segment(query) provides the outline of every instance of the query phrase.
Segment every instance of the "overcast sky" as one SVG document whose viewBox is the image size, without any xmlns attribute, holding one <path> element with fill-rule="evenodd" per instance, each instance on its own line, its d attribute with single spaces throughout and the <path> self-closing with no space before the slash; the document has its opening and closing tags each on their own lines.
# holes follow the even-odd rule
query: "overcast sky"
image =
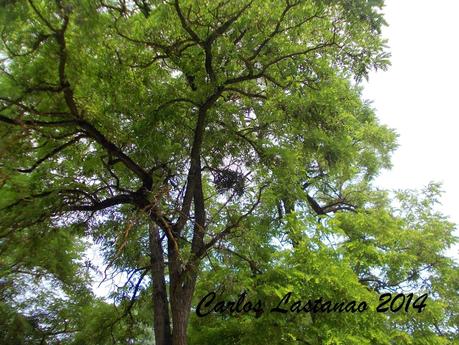
<svg viewBox="0 0 459 345">
<path fill-rule="evenodd" d="M 372 100 L 380 121 L 399 132 L 399 147 L 393 156 L 393 169 L 383 173 L 377 182 L 382 188 L 422 188 L 431 181 L 442 182 L 444 193 L 441 208 L 455 223 L 459 223 L 459 156 L 457 152 L 459 148 L 459 112 L 458 108 L 459 92 L 459 24 L 457 17 L 459 13 L 459 0 L 438 0 L 434 2 L 425 0 L 386 0 L 384 11 L 389 26 L 384 29 L 383 35 L 388 38 L 392 64 L 388 71 L 379 71 L 371 74 L 369 81 L 365 84 L 364 97 Z"/>
</svg>

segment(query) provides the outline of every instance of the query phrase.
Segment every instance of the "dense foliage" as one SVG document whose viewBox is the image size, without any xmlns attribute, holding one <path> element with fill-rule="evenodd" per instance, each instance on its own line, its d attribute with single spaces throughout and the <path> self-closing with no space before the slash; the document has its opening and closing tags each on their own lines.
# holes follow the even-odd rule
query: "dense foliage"
<svg viewBox="0 0 459 345">
<path fill-rule="evenodd" d="M 383 0 L 291 0 L 279 1 L 135 0 L 12 0 L 0 2 L 0 343 L 10 344 L 238 344 L 459 344 L 459 269 L 444 251 L 455 242 L 453 225 L 435 208 L 441 193 L 436 183 L 421 191 L 382 192 L 371 184 L 381 169 L 390 167 L 390 153 L 396 148 L 396 133 L 379 123 L 370 105 L 362 100 L 358 83 L 370 70 L 388 67 L 388 56 L 381 34 Z M 370 310 L 363 313 L 267 313 L 290 291 L 293 300 L 367 301 Z M 245 290 L 248 299 L 264 301 L 266 312 L 227 313 L 196 317 L 196 307 L 203 296 L 215 290 L 220 300 L 236 301 Z M 94 264 L 87 259 L 87 249 L 96 245 L 105 261 L 105 277 L 118 283 L 108 299 L 97 298 L 91 290 Z M 413 293 L 413 301 L 427 292 L 426 306 L 395 312 L 375 312 L 381 293 Z"/>
</svg>

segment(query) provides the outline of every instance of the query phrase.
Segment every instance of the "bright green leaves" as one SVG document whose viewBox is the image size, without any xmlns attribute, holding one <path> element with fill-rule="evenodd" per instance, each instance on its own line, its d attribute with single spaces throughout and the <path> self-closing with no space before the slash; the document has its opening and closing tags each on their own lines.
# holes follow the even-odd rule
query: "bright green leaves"
<svg viewBox="0 0 459 345">
<path fill-rule="evenodd" d="M 383 277 L 386 272 L 389 286 L 396 286 L 407 280 L 415 280 L 422 277 L 421 271 L 430 272 L 435 271 L 437 263 L 440 268 L 445 259 L 442 251 L 450 246 L 455 241 L 452 232 L 454 228 L 440 213 L 432 213 L 433 203 L 438 194 L 432 194 L 428 192 L 432 187 L 428 188 L 425 195 L 418 197 L 412 192 L 399 193 L 398 197 L 402 202 L 400 208 L 396 208 L 391 211 L 377 207 L 355 213 L 341 213 L 336 215 L 331 224 L 344 235 L 343 249 L 345 254 L 351 256 L 353 262 L 357 262 L 359 270 L 368 273 L 375 270 L 379 271 L 378 275 Z M 410 198 L 409 205 L 402 201 L 406 198 Z"/>
<path fill-rule="evenodd" d="M 33 226 L 10 233 L 6 237 L 3 233 L 0 248 L 2 255 L 0 262 L 0 295 L 2 300 L 0 322 L 1 327 L 0 338 L 2 342 L 16 344 L 39 344 L 44 340 L 68 339 L 75 330 L 75 319 L 79 312 L 79 308 L 90 300 L 91 293 L 86 286 L 89 282 L 89 278 L 82 265 L 82 254 L 84 247 L 80 241 L 72 234 L 71 229 L 44 229 L 46 223 L 39 226 Z"/>
<path fill-rule="evenodd" d="M 274 242 L 248 236 L 250 243 L 233 239 L 231 249 L 237 255 L 231 255 L 220 248 L 209 259 L 198 287 L 196 305 L 209 291 L 215 291 L 221 300 L 232 301 L 245 289 L 248 293 L 247 298 L 251 301 L 262 300 L 265 312 L 259 317 L 251 313 L 215 313 L 201 318 L 193 317 L 190 341 L 217 341 L 230 344 L 245 344 L 254 341 L 281 344 L 287 341 L 300 344 L 303 340 L 313 344 L 390 344 L 394 342 L 405 344 L 447 344 L 456 342 L 458 267 L 441 251 L 454 242 L 453 227 L 441 214 L 435 211 L 435 204 L 440 195 L 438 185 L 430 185 L 418 194 L 412 191 L 399 192 L 392 205 L 381 193 L 368 194 L 366 209 L 355 212 L 338 212 L 331 219 L 322 217 L 320 221 L 299 210 L 286 216 L 279 232 L 284 234 L 278 244 L 278 252 L 272 251 Z M 292 292 L 289 302 L 279 306 L 288 310 L 297 301 L 315 300 L 320 297 L 333 302 L 348 301 L 366 302 L 369 309 L 362 313 L 302 313 L 270 314 L 269 309 L 277 305 L 288 292 Z M 380 294 L 390 291 L 394 297 L 399 293 L 414 294 L 409 310 L 377 312 L 376 307 L 381 304 Z M 421 312 L 416 309 L 420 302 L 417 298 L 426 292 L 428 296 Z M 249 248 L 251 242 L 259 240 L 259 248 Z M 292 239 L 293 246 L 287 243 L 286 238 Z M 255 222 L 252 227 L 260 231 Z M 272 334 L 272 328 L 280 331 Z"/>
<path fill-rule="evenodd" d="M 217 289 L 224 297 L 235 298 L 246 288 L 252 298 L 274 304 L 292 290 L 296 299 L 362 300 L 374 306 L 378 301 L 377 291 L 411 287 L 417 292 L 432 291 L 428 312 L 384 316 L 371 311 L 362 314 L 213 316 L 193 321 L 190 331 L 193 343 L 251 344 L 272 343 L 346 344 L 439 343 L 451 338 L 457 321 L 457 301 L 457 268 L 441 253 L 455 241 L 450 223 L 433 209 L 439 188 L 432 184 L 421 198 L 413 192 L 398 193 L 393 206 L 385 192 L 375 191 L 371 183 L 381 170 L 390 166 L 389 156 L 396 146 L 394 132 L 379 123 L 370 105 L 362 101 L 359 87 L 349 80 L 366 77 L 370 69 L 387 67 L 387 55 L 380 31 L 384 21 L 380 12 L 383 1 L 333 1 L 323 0 L 228 2 L 182 0 L 175 2 L 151 1 L 44 1 L 34 0 L 3 3 L 1 12 L 0 133 L 0 250 L 2 258 L 0 293 L 8 297 L 2 322 L 8 330 L 4 343 L 39 338 L 42 331 L 62 332 L 61 341 L 71 344 L 148 343 L 151 338 L 151 280 L 146 276 L 150 265 L 149 226 L 156 221 L 169 268 L 164 272 L 164 281 L 172 282 L 168 269 L 180 271 L 192 260 L 193 274 L 199 273 L 197 297 Z M 92 299 L 85 286 L 88 282 L 80 240 L 88 235 L 98 243 L 110 271 L 130 278 L 112 294 L 117 306 Z M 42 325 L 34 324 L 24 306 L 13 312 L 19 290 L 13 280 L 20 279 L 32 289 L 40 282 L 44 290 L 28 300 L 47 314 Z M 214 249 L 195 256 L 189 251 L 197 228 L 205 232 L 203 240 Z M 202 175 L 196 188 L 191 206 L 184 203 L 187 188 Z M 46 284 L 59 286 L 62 295 L 47 300 Z M 172 226 L 180 218 L 186 218 L 182 228 Z M 170 245 L 180 247 L 175 258 Z M 22 332 L 10 333 L 15 326 Z"/>
</svg>

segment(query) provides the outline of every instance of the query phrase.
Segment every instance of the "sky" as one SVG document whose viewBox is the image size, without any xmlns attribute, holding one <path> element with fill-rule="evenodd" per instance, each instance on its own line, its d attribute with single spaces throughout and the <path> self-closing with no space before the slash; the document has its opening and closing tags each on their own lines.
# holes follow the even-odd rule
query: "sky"
<svg viewBox="0 0 459 345">
<path fill-rule="evenodd" d="M 458 107 L 459 95 L 459 27 L 457 17 L 459 10 L 459 1 L 455 0 L 387 0 L 383 11 L 389 26 L 383 30 L 383 36 L 389 40 L 388 44 L 391 55 L 391 65 L 387 71 L 378 71 L 370 74 L 369 81 L 364 84 L 363 98 L 371 100 L 381 122 L 396 130 L 399 135 L 399 147 L 392 157 L 393 166 L 391 170 L 383 172 L 376 182 L 380 187 L 393 189 L 422 188 L 432 181 L 441 182 L 444 193 L 439 210 L 449 216 L 451 221 L 459 224 L 459 156 L 456 152 L 459 148 L 459 111 Z M 459 246 L 450 253 L 459 259 Z"/>
</svg>

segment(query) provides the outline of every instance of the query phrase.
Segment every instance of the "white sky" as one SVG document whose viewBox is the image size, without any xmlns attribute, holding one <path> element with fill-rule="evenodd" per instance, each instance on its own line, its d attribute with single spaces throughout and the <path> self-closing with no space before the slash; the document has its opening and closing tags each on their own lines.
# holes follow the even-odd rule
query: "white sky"
<svg viewBox="0 0 459 345">
<path fill-rule="evenodd" d="M 369 82 L 365 84 L 364 97 L 372 101 L 381 122 L 396 130 L 399 134 L 399 147 L 393 156 L 393 170 L 383 172 L 377 181 L 381 187 L 395 189 L 415 188 L 420 189 L 432 181 L 441 182 L 445 193 L 442 199 L 441 211 L 450 216 L 451 221 L 459 224 L 459 166 L 456 151 L 459 147 L 459 111 L 458 107 L 459 93 L 459 1 L 455 0 L 386 0 L 384 11 L 389 26 L 383 30 L 384 37 L 388 38 L 392 64 L 387 71 L 379 71 L 371 74 Z M 459 258 L 457 247 L 452 254 Z"/>
</svg>

